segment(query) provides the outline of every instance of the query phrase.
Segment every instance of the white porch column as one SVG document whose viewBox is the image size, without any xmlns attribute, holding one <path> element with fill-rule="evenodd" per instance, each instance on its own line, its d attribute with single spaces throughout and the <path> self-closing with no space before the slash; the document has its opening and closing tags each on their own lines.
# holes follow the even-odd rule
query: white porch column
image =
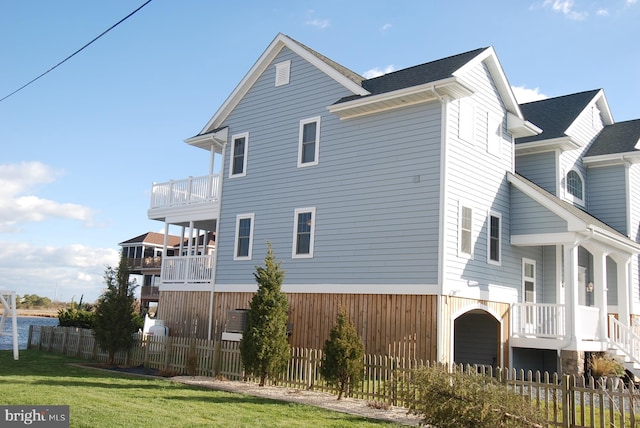
<svg viewBox="0 0 640 428">
<path fill-rule="evenodd" d="M 618 254 L 611 254 L 611 258 L 615 261 L 616 265 L 617 279 L 618 314 L 618 320 L 624 325 L 628 327 L 630 326 L 630 275 L 629 271 L 630 265 L 630 257 Z"/>
<path fill-rule="evenodd" d="M 576 333 L 580 330 L 578 329 L 579 321 L 579 312 L 577 309 L 579 303 L 578 298 L 578 247 L 565 245 L 563 250 L 565 295 L 565 308 L 566 312 L 565 327 L 567 337 L 571 339 L 571 343 L 576 343 Z"/>
<path fill-rule="evenodd" d="M 193 239 L 194 223 L 192 219 L 189 223 L 188 241 L 187 250 L 187 255 L 190 256 L 192 255 L 193 245 Z"/>
<path fill-rule="evenodd" d="M 163 241 L 163 257 L 166 257 L 167 255 L 168 240 L 169 232 L 169 223 L 167 223 L 165 222 L 164 234 Z"/>
<path fill-rule="evenodd" d="M 607 286 L 607 272 L 606 267 L 607 253 L 597 249 L 593 251 L 590 249 L 593 256 L 593 284 L 594 288 L 593 292 L 595 305 L 599 310 L 599 339 L 602 341 L 606 340 L 608 336 L 608 315 Z"/>
</svg>

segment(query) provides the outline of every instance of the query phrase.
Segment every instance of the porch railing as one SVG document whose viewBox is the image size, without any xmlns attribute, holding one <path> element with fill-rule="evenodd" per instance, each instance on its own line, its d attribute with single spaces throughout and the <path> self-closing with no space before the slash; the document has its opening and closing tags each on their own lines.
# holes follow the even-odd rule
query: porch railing
<svg viewBox="0 0 640 428">
<path fill-rule="evenodd" d="M 543 338 L 561 338 L 565 336 L 565 305 L 557 304 L 523 303 L 515 303 L 512 307 L 512 334 L 518 336 L 531 336 Z"/>
<path fill-rule="evenodd" d="M 210 201 L 217 200 L 219 196 L 219 190 L 220 176 L 216 174 L 197 177 L 190 177 L 186 179 L 178 180 L 174 180 L 162 183 L 154 183 L 152 186 L 151 199 L 151 209 L 169 207 Z"/>
<path fill-rule="evenodd" d="M 206 255 L 202 256 L 188 256 L 164 257 L 161 272 L 161 279 L 162 283 L 207 283 L 211 281 L 212 277 L 214 261 L 213 255 Z"/>
<path fill-rule="evenodd" d="M 609 341 L 612 346 L 622 352 L 631 360 L 635 363 L 640 363 L 640 337 L 634 333 L 632 329 L 626 326 L 622 323 L 613 315 L 609 315 Z"/>
</svg>

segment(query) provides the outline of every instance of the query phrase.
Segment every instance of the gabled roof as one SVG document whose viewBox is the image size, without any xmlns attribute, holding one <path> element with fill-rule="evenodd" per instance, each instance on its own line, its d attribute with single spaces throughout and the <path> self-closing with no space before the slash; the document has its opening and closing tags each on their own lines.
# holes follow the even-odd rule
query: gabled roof
<svg viewBox="0 0 640 428">
<path fill-rule="evenodd" d="M 274 59 L 284 48 L 288 48 L 318 68 L 354 94 L 364 95 L 368 93 L 359 83 L 365 78 L 342 66 L 314 51 L 306 46 L 283 34 L 279 33 L 226 100 L 198 135 L 184 141 L 188 143 L 196 141 L 198 136 L 208 133 L 215 129 L 220 128 L 225 119 L 236 106 Z"/>
<path fill-rule="evenodd" d="M 632 153 L 640 154 L 640 119 L 621 122 L 606 126 L 599 134 L 585 154 L 585 157 Z"/>
<path fill-rule="evenodd" d="M 582 112 L 593 102 L 599 103 L 605 125 L 613 123 L 611 115 L 602 90 L 599 89 L 567 95 L 521 104 L 520 108 L 526 120 L 533 123 L 537 126 L 542 129 L 542 133 L 538 135 L 516 139 L 516 144 L 520 144 L 538 141 L 544 141 L 567 137 L 567 134 L 573 124 Z"/>
<path fill-rule="evenodd" d="M 634 254 L 640 253 L 640 244 L 632 240 L 612 227 L 576 206 L 557 197 L 519 174 L 508 172 L 507 175 L 508 181 L 519 190 L 567 222 L 567 232 L 587 233 L 594 239 L 607 245 L 627 253 Z"/>
<path fill-rule="evenodd" d="M 145 244 L 159 246 L 163 246 L 164 242 L 164 234 L 155 232 L 148 232 L 120 243 L 120 246 L 124 245 L 137 244 Z M 179 236 L 169 235 L 168 238 L 168 245 L 170 246 L 179 245 L 181 240 Z"/>
</svg>

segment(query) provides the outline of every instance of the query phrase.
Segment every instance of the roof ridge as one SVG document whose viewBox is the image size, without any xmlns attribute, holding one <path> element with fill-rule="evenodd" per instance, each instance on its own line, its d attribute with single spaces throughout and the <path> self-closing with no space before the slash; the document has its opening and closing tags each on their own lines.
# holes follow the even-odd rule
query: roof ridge
<svg viewBox="0 0 640 428">
<path fill-rule="evenodd" d="M 540 103 L 566 98 L 582 95 L 590 93 L 596 94 L 598 92 L 602 90 L 602 88 L 599 89 L 587 90 L 575 93 L 560 95 L 559 96 L 551 97 L 539 100 L 532 101 L 524 103 L 520 103 L 521 106 L 526 105 L 530 105 L 536 103 Z"/>
</svg>

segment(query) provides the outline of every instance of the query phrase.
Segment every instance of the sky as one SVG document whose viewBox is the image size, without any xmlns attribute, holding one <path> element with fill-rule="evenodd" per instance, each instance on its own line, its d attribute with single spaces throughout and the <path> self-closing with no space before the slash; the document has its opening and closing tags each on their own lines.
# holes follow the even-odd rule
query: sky
<svg viewBox="0 0 640 428">
<path fill-rule="evenodd" d="M 165 224 L 147 219 L 152 183 L 209 174 L 210 155 L 206 151 L 187 145 L 183 140 L 199 133 L 279 32 L 284 33 L 363 76 L 370 77 L 479 48 L 493 46 L 519 103 L 603 88 L 615 121 L 640 118 L 640 7 L 639 0 L 515 0 L 493 1 L 379 0 L 257 1 L 154 0 L 64 63 L 0 103 L 0 290 L 13 290 L 19 295 L 36 294 L 63 301 L 95 301 L 103 291 L 105 267 L 118 265 L 119 243 L 149 231 L 163 232 Z M 55 66 L 143 4 L 146 0 L 0 0 L 0 99 Z"/>
</svg>

